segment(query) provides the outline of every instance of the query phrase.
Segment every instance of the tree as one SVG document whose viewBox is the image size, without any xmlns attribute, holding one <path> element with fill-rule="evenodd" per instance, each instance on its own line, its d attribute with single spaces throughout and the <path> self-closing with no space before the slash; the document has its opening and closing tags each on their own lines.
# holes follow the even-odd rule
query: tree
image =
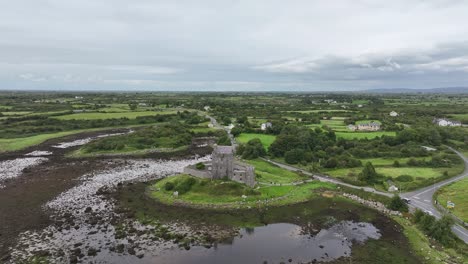
<svg viewBox="0 0 468 264">
<path fill-rule="evenodd" d="M 242 133 L 243 131 L 243 129 L 239 126 L 235 126 L 235 127 L 231 129 L 231 134 L 235 137 L 236 137 Z"/>
<path fill-rule="evenodd" d="M 378 177 L 379 176 L 375 170 L 375 169 L 371 162 L 367 162 L 364 167 L 362 171 L 359 175 L 359 180 L 370 184 L 375 182 Z"/>
<path fill-rule="evenodd" d="M 128 104 L 131 111 L 132 110 L 133 111 L 137 109 L 138 105 L 137 103 L 133 102 Z"/>
<path fill-rule="evenodd" d="M 397 195 L 395 195 L 390 201 L 386 208 L 388 208 L 395 211 L 408 212 L 408 205 Z"/>
<path fill-rule="evenodd" d="M 400 164 L 398 160 L 395 160 L 393 163 L 393 167 L 400 167 Z"/>
<path fill-rule="evenodd" d="M 219 138 L 217 142 L 218 145 L 229 146 L 231 146 L 231 141 L 227 134 L 225 134 Z"/>
<path fill-rule="evenodd" d="M 243 147 L 242 152 L 242 158 L 247 159 L 254 159 L 266 155 L 266 151 L 261 142 L 259 138 L 256 138 L 249 140 L 247 144 Z"/>
<path fill-rule="evenodd" d="M 295 164 L 299 163 L 302 159 L 304 152 L 304 150 L 300 149 L 292 149 L 294 150 L 287 151 L 284 156 L 286 162 L 290 164 Z"/>
<path fill-rule="evenodd" d="M 226 125 L 230 125 L 232 121 L 230 120 L 232 119 L 227 116 L 223 116 L 225 117 L 222 117 L 221 122 L 222 124 L 228 126 Z"/>
</svg>

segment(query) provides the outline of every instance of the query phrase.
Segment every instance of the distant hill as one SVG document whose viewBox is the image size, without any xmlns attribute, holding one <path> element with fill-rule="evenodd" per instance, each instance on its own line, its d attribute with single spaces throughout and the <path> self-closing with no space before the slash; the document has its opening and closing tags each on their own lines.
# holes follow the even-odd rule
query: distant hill
<svg viewBox="0 0 468 264">
<path fill-rule="evenodd" d="M 357 92 L 362 93 L 379 93 L 396 94 L 402 93 L 415 94 L 419 93 L 430 94 L 468 94 L 468 87 L 442 87 L 440 88 L 421 89 L 399 88 L 377 89 L 361 90 Z"/>
</svg>

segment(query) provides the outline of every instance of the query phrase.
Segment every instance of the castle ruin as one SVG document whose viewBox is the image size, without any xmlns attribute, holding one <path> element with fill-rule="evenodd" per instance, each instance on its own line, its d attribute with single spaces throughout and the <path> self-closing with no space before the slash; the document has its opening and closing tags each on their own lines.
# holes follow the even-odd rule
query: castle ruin
<svg viewBox="0 0 468 264">
<path fill-rule="evenodd" d="M 255 176 L 254 167 L 238 161 L 234 156 L 234 148 L 230 146 L 215 146 L 212 156 L 211 162 L 206 162 L 204 170 L 197 169 L 194 165 L 188 166 L 184 168 L 184 173 L 197 177 L 215 179 L 228 179 L 245 184 L 251 187 L 255 186 Z"/>
</svg>

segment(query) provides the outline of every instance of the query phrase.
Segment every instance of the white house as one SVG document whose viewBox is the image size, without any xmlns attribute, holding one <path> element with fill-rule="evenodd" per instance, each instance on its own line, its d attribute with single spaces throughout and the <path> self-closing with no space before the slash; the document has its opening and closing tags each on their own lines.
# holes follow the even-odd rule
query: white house
<svg viewBox="0 0 468 264">
<path fill-rule="evenodd" d="M 261 126 L 261 130 L 264 131 L 268 129 L 266 128 L 270 128 L 272 127 L 272 123 L 270 122 L 265 122 L 267 123 L 262 123 Z"/>
<path fill-rule="evenodd" d="M 204 110 L 207 111 L 211 110 L 210 106 L 204 106 Z"/>
<path fill-rule="evenodd" d="M 399 114 L 397 112 L 393 111 L 392 111 L 388 114 L 392 117 L 397 117 Z"/>
<path fill-rule="evenodd" d="M 433 121 L 433 123 L 439 125 L 437 126 L 442 126 L 444 127 L 449 126 L 453 127 L 457 126 L 461 126 L 461 122 L 457 121 L 450 120 L 443 118 L 435 118 Z"/>
</svg>

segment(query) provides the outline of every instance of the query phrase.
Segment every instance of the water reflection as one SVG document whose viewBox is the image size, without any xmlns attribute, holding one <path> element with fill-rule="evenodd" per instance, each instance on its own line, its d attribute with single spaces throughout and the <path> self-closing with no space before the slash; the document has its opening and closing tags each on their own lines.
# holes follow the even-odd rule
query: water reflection
<svg viewBox="0 0 468 264">
<path fill-rule="evenodd" d="M 148 257 L 141 261 L 145 263 L 261 263 L 265 261 L 269 263 L 277 263 L 283 261 L 288 263 L 290 258 L 295 263 L 299 262 L 322 261 L 330 261 L 343 256 L 349 256 L 351 252 L 352 243 L 363 243 L 369 239 L 379 239 L 381 235 L 378 229 L 371 224 L 362 222 L 358 223 L 350 221 L 342 221 L 326 229 L 322 229 L 317 234 L 304 233 L 304 229 L 297 225 L 286 223 L 280 223 L 254 228 L 246 229 L 242 230 L 241 234 L 233 239 L 232 243 L 226 244 L 219 244 L 214 248 L 208 249 L 200 247 L 194 247 L 188 251 L 176 249 L 167 251 L 158 256 Z"/>
</svg>

